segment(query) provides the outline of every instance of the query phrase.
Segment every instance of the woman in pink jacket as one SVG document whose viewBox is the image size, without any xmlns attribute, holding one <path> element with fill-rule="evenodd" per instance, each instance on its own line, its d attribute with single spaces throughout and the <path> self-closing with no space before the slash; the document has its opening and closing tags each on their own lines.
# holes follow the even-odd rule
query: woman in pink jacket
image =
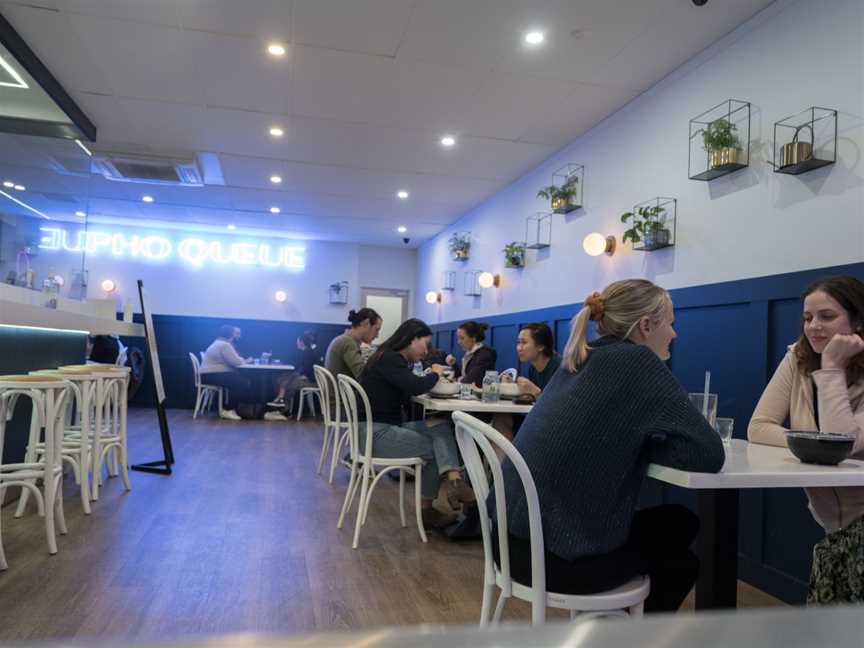
<svg viewBox="0 0 864 648">
<path fill-rule="evenodd" d="M 748 436 L 751 442 L 786 447 L 784 422 L 788 417 L 791 429 L 848 434 L 856 437 L 852 454 L 853 458 L 864 459 L 864 341 L 861 336 L 864 326 L 864 283 L 853 277 L 843 276 L 822 279 L 809 286 L 803 294 L 802 336 L 790 348 L 762 395 L 749 425 Z M 810 509 L 818 523 L 825 529 L 826 537 L 815 546 L 808 595 L 808 604 L 846 603 L 864 603 L 864 487 L 806 489 Z"/>
</svg>

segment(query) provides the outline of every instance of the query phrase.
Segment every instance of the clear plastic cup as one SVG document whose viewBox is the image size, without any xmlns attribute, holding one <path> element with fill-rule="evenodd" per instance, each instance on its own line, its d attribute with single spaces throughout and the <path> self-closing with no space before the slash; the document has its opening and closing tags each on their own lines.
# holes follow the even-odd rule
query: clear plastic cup
<svg viewBox="0 0 864 648">
<path fill-rule="evenodd" d="M 714 428 L 717 415 L 717 409 L 718 395 L 713 393 L 708 393 L 708 404 L 706 417 L 710 425 Z M 700 413 L 705 413 L 704 402 L 704 393 L 690 393 L 689 396 L 691 402 Z"/>
<path fill-rule="evenodd" d="M 727 446 L 731 445 L 731 441 L 734 427 L 734 419 L 732 418 L 717 417 L 715 421 L 715 429 L 720 437 L 724 445 Z"/>
</svg>

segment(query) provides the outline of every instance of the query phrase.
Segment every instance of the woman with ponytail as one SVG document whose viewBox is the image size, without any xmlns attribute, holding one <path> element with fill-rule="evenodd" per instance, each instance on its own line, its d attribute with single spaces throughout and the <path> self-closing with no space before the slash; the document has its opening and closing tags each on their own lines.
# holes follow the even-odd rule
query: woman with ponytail
<svg viewBox="0 0 864 648">
<path fill-rule="evenodd" d="M 662 506 L 636 511 L 639 492 L 649 463 L 655 462 L 689 471 L 719 472 L 725 459 L 722 442 L 663 362 L 670 357 L 670 342 L 675 338 L 673 305 L 667 291 L 646 280 L 637 279 L 614 282 L 601 292 L 590 295 L 572 321 L 561 369 L 554 375 L 523 424 L 514 443 L 529 466 L 539 494 L 546 558 L 547 590 L 571 594 L 590 594 L 616 588 L 640 573 L 651 575 L 651 592 L 646 602 L 646 611 L 675 611 L 697 579 L 698 561 L 689 549 L 698 531 L 698 519 L 683 506 Z M 512 575 L 521 582 L 530 582 L 529 524 L 524 491 L 511 461 L 503 463 Z M 599 337 L 589 342 L 589 324 L 594 321 Z"/>
</svg>

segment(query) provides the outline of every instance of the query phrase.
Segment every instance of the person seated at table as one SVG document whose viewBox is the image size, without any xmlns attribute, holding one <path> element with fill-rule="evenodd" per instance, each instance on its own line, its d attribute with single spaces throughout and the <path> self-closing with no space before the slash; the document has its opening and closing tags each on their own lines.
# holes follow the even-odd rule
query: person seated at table
<svg viewBox="0 0 864 648">
<path fill-rule="evenodd" d="M 453 523 L 457 518 L 452 514 L 444 514 L 433 508 L 432 503 L 443 486 L 451 506 L 476 501 L 473 492 L 463 479 L 460 469 L 459 453 L 452 425 L 448 420 L 422 421 L 404 421 L 404 412 L 412 397 L 428 392 L 438 381 L 444 370 L 443 365 L 433 364 L 428 374 L 420 376 L 412 372 L 413 364 L 425 358 L 432 333 L 428 325 L 418 319 L 409 319 L 400 325 L 390 338 L 384 341 L 369 360 L 361 375 L 360 382 L 369 398 L 373 420 L 373 456 L 394 458 L 418 456 L 425 460 L 422 476 L 422 516 L 424 525 L 439 528 Z"/>
<path fill-rule="evenodd" d="M 222 410 L 218 413 L 220 417 L 229 420 L 242 420 L 235 410 L 238 403 L 253 403 L 258 400 L 253 394 L 250 380 L 238 372 L 238 368 L 247 361 L 236 352 L 235 344 L 241 335 L 240 328 L 224 324 L 219 330 L 219 335 L 206 350 L 200 367 L 201 381 L 206 384 L 225 388 L 226 392 Z M 266 420 L 286 420 L 284 416 L 277 412 L 268 412 L 264 415 Z"/>
<path fill-rule="evenodd" d="M 115 364 L 124 347 L 117 336 L 105 335 L 88 336 L 88 354 L 87 361 L 100 364 Z"/>
<path fill-rule="evenodd" d="M 317 335 L 314 331 L 308 330 L 297 338 L 296 345 L 300 353 L 297 371 L 281 378 L 278 382 L 278 390 L 276 398 L 267 405 L 284 409 L 293 402 L 294 396 L 300 389 L 307 387 L 314 387 L 316 383 L 314 371 L 314 366 L 323 364 L 324 360 L 320 350 L 316 343 Z"/>
<path fill-rule="evenodd" d="M 546 323 L 531 323 L 523 326 L 518 334 L 516 348 L 519 362 L 529 363 L 528 376 L 515 379 L 521 394 L 526 394 L 536 400 L 561 364 L 561 356 L 555 351 L 553 333 Z M 495 414 L 492 425 L 511 441 L 524 420 L 524 414 Z M 511 382 L 510 374 L 505 374 L 501 381 Z"/>
<path fill-rule="evenodd" d="M 615 281 L 601 292 L 590 295 L 571 322 L 571 331 L 559 369 L 543 390 L 542 396 L 527 416 L 514 443 L 530 469 L 538 491 L 544 538 L 547 590 L 567 594 L 591 594 L 614 589 L 640 574 L 650 574 L 650 594 L 646 602 L 646 611 L 676 611 L 694 584 L 699 562 L 689 549 L 698 531 L 698 517 L 682 506 L 659 506 L 636 511 L 640 488 L 650 462 L 690 471 L 719 472 L 725 459 L 722 441 L 663 362 L 670 357 L 669 343 L 675 338 L 673 305 L 667 291 L 644 279 Z M 529 524 L 524 488 L 510 459 L 502 462 L 510 544 L 511 572 L 519 582 L 531 582 Z M 595 321 L 601 338 L 588 342 L 588 322 Z M 494 490 L 486 503 L 494 519 Z"/>
<path fill-rule="evenodd" d="M 469 321 L 460 325 L 457 330 L 457 343 L 465 351 L 460 364 L 453 355 L 447 355 L 446 361 L 454 370 L 454 376 L 460 383 L 471 383 L 480 388 L 486 371 L 496 370 L 497 352 L 492 348 L 484 345 L 485 334 L 488 324 L 474 321 Z"/>
<path fill-rule="evenodd" d="M 380 331 L 383 321 L 379 314 L 372 308 L 362 308 L 358 311 L 350 310 L 348 320 L 351 324 L 350 329 L 332 340 L 326 351 L 325 358 L 325 367 L 335 376 L 344 374 L 356 379 L 360 374 L 365 364 L 361 350 L 361 343 L 369 344 L 377 337 Z"/>
<path fill-rule="evenodd" d="M 807 287 L 803 293 L 802 333 L 797 341 L 790 347 L 759 400 L 748 428 L 750 442 L 778 446 L 787 446 L 784 423 L 788 419 L 791 430 L 849 434 L 855 437 L 851 457 L 864 460 L 864 341 L 861 336 L 864 329 L 864 283 L 849 275 L 821 279 Z M 807 603 L 812 604 L 860 603 L 864 597 L 864 487 L 806 488 L 810 510 L 827 535 L 814 548 Z"/>
</svg>

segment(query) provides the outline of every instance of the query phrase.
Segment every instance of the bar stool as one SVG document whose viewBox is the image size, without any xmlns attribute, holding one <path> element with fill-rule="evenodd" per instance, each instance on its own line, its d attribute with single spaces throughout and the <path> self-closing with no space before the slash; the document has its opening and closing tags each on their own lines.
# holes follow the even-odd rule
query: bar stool
<svg viewBox="0 0 864 648">
<path fill-rule="evenodd" d="M 40 515 L 44 515 L 49 554 L 57 554 L 55 527 L 62 534 L 67 533 L 62 502 L 62 426 L 71 401 L 69 395 L 76 387 L 68 381 L 51 376 L 30 376 L 12 375 L 0 377 L 0 456 L 2 456 L 7 421 L 11 419 L 19 397 L 28 398 L 32 403 L 31 444 L 39 440 L 40 432 L 44 432 L 44 453 L 40 460 L 0 465 L 0 500 L 7 487 L 18 486 L 34 495 Z M 0 533 L 0 571 L 8 567 L 2 545 L 2 533 Z M 37 487 L 37 480 L 42 480 L 44 495 Z"/>
<path fill-rule="evenodd" d="M 128 385 L 131 368 L 102 364 L 60 366 L 59 371 L 88 370 L 96 376 L 96 392 L 91 460 L 92 468 L 92 500 L 97 502 L 102 479 L 102 467 L 106 466 L 109 476 L 121 475 L 126 491 L 131 490 L 131 484 L 128 473 L 128 445 L 127 441 L 128 423 Z M 107 462 L 110 452 L 111 462 Z"/>
<path fill-rule="evenodd" d="M 76 481 L 80 486 L 82 506 L 85 515 L 91 514 L 91 495 L 90 480 L 94 411 L 98 376 L 89 369 L 56 369 L 32 371 L 29 375 L 46 375 L 68 380 L 79 388 L 75 393 L 76 411 L 76 419 L 63 428 L 62 459 L 72 466 Z M 25 491 L 21 494 L 15 516 L 20 518 L 26 507 L 29 492 Z M 44 442 L 35 445 L 36 455 L 44 454 Z"/>
</svg>

